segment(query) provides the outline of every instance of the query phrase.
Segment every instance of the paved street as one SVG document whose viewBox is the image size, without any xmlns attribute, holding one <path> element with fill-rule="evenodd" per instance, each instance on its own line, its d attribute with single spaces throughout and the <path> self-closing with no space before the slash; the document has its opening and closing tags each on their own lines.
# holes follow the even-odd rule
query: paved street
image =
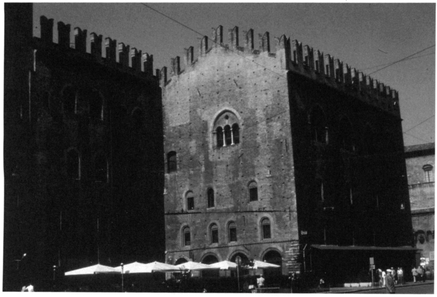
<svg viewBox="0 0 437 297">
<path fill-rule="evenodd" d="M 396 286 L 396 294 L 434 294 L 434 281 L 429 281 L 424 283 L 408 283 L 403 286 Z M 344 290 L 338 289 L 332 289 L 329 293 L 363 294 L 382 294 L 386 293 L 385 288 L 377 289 L 367 289 L 357 290 L 349 289 L 351 290 L 343 289 Z"/>
</svg>

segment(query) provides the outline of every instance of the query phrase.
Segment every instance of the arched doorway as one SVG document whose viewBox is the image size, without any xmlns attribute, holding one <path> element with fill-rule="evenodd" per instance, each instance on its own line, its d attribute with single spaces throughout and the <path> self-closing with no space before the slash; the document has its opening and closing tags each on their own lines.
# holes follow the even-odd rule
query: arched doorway
<svg viewBox="0 0 437 297">
<path fill-rule="evenodd" d="M 175 263 L 174 265 L 183 264 L 181 263 L 189 262 L 184 258 L 179 258 Z"/>
<path fill-rule="evenodd" d="M 208 264 L 218 263 L 218 259 L 216 256 L 212 255 L 208 255 L 202 259 L 201 263 Z M 202 271 L 202 277 L 219 277 L 219 271 L 218 269 L 216 270 L 206 270 Z"/>
<path fill-rule="evenodd" d="M 250 261 L 250 259 L 244 254 L 240 252 L 234 254 L 230 259 L 231 262 L 237 263 L 237 257 L 240 257 L 241 261 L 241 266 L 247 266 Z M 240 269 L 239 272 L 240 276 L 244 276 L 249 274 L 249 270 L 247 269 Z M 232 271 L 232 276 L 236 276 L 236 272 Z"/>
<path fill-rule="evenodd" d="M 277 251 L 273 250 L 271 250 L 264 254 L 263 261 L 281 266 L 278 268 L 272 268 L 266 269 L 265 268 L 264 273 L 266 280 L 266 281 L 271 278 L 272 280 L 279 279 L 282 274 L 282 258 L 281 254 Z"/>
</svg>

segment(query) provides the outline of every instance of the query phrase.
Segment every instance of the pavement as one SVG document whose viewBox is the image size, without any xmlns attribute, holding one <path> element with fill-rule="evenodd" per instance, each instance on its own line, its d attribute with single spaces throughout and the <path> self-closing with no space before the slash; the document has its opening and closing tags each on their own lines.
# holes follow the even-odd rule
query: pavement
<svg viewBox="0 0 437 297">
<path fill-rule="evenodd" d="M 362 292 L 364 293 L 370 291 L 376 290 L 380 290 L 383 288 L 381 287 L 333 287 L 328 289 L 330 290 L 322 293 L 328 293 L 342 294 L 353 293 Z M 401 285 L 396 285 L 397 289 L 399 287 L 410 287 L 417 286 L 430 285 L 434 285 L 434 280 L 428 280 L 424 282 L 420 281 L 413 283 L 415 282 L 406 282 L 405 284 Z"/>
</svg>

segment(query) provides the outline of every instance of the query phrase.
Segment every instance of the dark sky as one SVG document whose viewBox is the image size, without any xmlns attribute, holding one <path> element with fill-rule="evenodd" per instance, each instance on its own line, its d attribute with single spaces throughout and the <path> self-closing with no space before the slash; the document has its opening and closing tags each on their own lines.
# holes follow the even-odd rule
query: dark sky
<svg viewBox="0 0 437 297">
<path fill-rule="evenodd" d="M 34 10 L 35 35 L 39 37 L 39 16 L 44 15 L 55 20 L 55 25 L 59 21 L 70 24 L 72 28 L 77 27 L 112 38 L 155 56 L 154 68 L 159 69 L 165 66 L 170 66 L 170 58 L 178 56 L 183 57 L 184 48 L 194 45 L 196 53 L 201 34 L 211 37 L 212 29 L 220 25 L 224 26 L 224 41 L 228 44 L 227 35 L 228 29 L 238 26 L 240 30 L 240 44 L 245 30 L 253 29 L 255 33 L 255 44 L 257 47 L 258 34 L 270 33 L 272 48 L 274 52 L 273 37 L 285 35 L 341 60 L 350 66 L 399 91 L 401 112 L 403 123 L 405 145 L 434 142 L 435 130 L 434 114 L 435 110 L 435 15 L 436 7 L 433 2 L 380 4 L 376 2 L 368 3 L 356 3 L 348 1 L 348 3 L 294 3 L 290 2 L 276 3 L 166 3 L 152 2 L 144 3 L 134 2 L 125 4 L 117 3 L 35 3 Z"/>
</svg>

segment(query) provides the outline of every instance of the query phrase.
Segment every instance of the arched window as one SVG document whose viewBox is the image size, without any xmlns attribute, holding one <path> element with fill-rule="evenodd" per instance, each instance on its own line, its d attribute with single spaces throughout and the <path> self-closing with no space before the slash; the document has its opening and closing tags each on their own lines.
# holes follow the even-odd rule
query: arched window
<svg viewBox="0 0 437 297">
<path fill-rule="evenodd" d="M 108 166 L 106 158 L 103 154 L 100 154 L 96 156 L 95 161 L 95 181 L 98 182 L 107 182 L 108 177 L 107 172 L 108 174 L 107 166 Z"/>
<path fill-rule="evenodd" d="M 251 181 L 248 186 L 249 191 L 249 195 L 250 201 L 257 201 L 258 199 L 258 192 L 257 183 L 255 181 Z"/>
<path fill-rule="evenodd" d="M 263 220 L 262 218 L 261 225 L 262 239 L 270 239 L 271 237 L 271 227 L 270 220 L 268 218 L 264 218 Z"/>
<path fill-rule="evenodd" d="M 187 191 L 186 198 L 186 204 L 187 210 L 194 210 L 194 196 L 193 192 L 189 191 L 188 193 Z"/>
<path fill-rule="evenodd" d="M 208 209 L 209 208 L 215 207 L 214 194 L 214 190 L 211 188 L 210 187 L 207 191 L 207 196 L 208 202 L 207 200 L 208 205 Z"/>
<path fill-rule="evenodd" d="M 177 171 L 177 165 L 176 152 L 174 151 L 172 151 L 167 154 L 167 172 L 170 173 L 176 171 Z"/>
<path fill-rule="evenodd" d="M 92 90 L 90 95 L 89 93 L 89 108 L 90 118 L 92 119 L 99 120 L 103 120 L 103 101 L 98 91 L 96 90 Z"/>
<path fill-rule="evenodd" d="M 74 149 L 72 149 L 67 152 L 67 173 L 70 178 L 76 179 L 80 179 L 80 160 L 79 153 Z"/>
<path fill-rule="evenodd" d="M 189 226 L 185 226 L 182 231 L 183 245 L 183 246 L 187 246 L 191 245 L 191 235 Z"/>
<path fill-rule="evenodd" d="M 233 140 L 234 144 L 238 144 L 239 142 L 239 125 L 237 124 L 233 124 L 232 126 L 232 130 Z"/>
<path fill-rule="evenodd" d="M 219 241 L 218 231 L 218 227 L 217 224 L 214 223 L 210 225 L 210 242 L 213 243 L 218 243 Z"/>
<path fill-rule="evenodd" d="M 221 147 L 231 146 L 240 143 L 240 134 L 239 121 L 237 116 L 233 113 L 229 111 L 225 111 L 218 116 L 215 121 L 214 126 L 214 130 L 216 142 L 216 147 L 220 148 Z"/>
<path fill-rule="evenodd" d="M 223 128 L 221 127 L 217 127 L 216 131 L 216 135 L 217 147 L 222 147 L 224 144 L 224 139 Z"/>
<path fill-rule="evenodd" d="M 225 141 L 225 145 L 228 146 L 232 144 L 232 140 L 231 129 L 229 125 L 227 125 L 224 127 Z"/>
<path fill-rule="evenodd" d="M 348 151 L 355 151 L 355 145 L 353 139 L 353 133 L 352 126 L 349 120 L 345 117 L 344 117 L 340 120 L 339 133 L 339 142 L 340 148 L 341 148 Z"/>
<path fill-rule="evenodd" d="M 73 87 L 68 87 L 64 89 L 63 94 L 63 107 L 64 113 L 69 114 L 75 114 L 76 112 L 77 105 L 76 98 L 76 93 Z"/>
<path fill-rule="evenodd" d="M 430 182 L 434 182 L 433 166 L 430 164 L 426 164 L 421 168 L 423 168 L 425 175 L 425 182 L 430 183 Z"/>
<path fill-rule="evenodd" d="M 236 242 L 237 240 L 237 230 L 235 222 L 230 222 L 228 225 L 228 230 L 229 242 Z"/>
<path fill-rule="evenodd" d="M 311 136 L 313 141 L 317 143 L 328 143 L 328 131 L 326 123 L 325 115 L 322 109 L 318 106 L 317 106 L 312 109 L 310 116 L 311 134 Z"/>
</svg>

